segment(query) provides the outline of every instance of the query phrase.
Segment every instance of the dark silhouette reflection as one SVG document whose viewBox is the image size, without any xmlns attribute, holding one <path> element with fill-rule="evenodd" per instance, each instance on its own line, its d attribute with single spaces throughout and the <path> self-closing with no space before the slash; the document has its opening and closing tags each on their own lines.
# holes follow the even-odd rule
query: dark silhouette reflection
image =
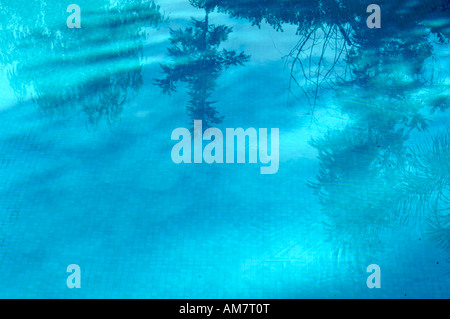
<svg viewBox="0 0 450 319">
<path fill-rule="evenodd" d="M 265 21 L 281 32 L 284 24 L 297 25 L 297 43 L 286 57 L 290 67 L 289 93 L 295 94 L 294 89 L 303 94 L 311 106 L 310 112 L 313 116 L 319 98 L 329 92 L 333 94 L 336 111 L 348 119 L 344 129 L 329 129 L 326 135 L 310 143 L 319 151 L 320 169 L 317 180 L 310 183 L 319 197 L 328 222 L 326 227 L 329 239 L 335 246 L 335 258 L 341 258 L 345 252 L 349 252 L 358 266 L 380 249 L 380 233 L 395 224 L 405 222 L 420 215 L 419 207 L 404 209 L 413 199 L 402 187 L 408 172 L 414 164 L 405 144 L 412 131 L 427 131 L 430 122 L 427 118 L 427 111 L 444 111 L 448 108 L 449 94 L 445 84 L 434 70 L 433 37 L 437 46 L 448 44 L 450 29 L 450 6 L 448 0 L 416 1 L 377 1 L 382 9 L 382 29 L 369 29 L 366 25 L 366 8 L 371 2 L 330 0 L 312 1 L 248 1 L 216 0 L 208 3 L 233 16 L 248 19 L 256 26 Z M 427 215 L 434 223 L 434 237 L 447 236 L 447 240 L 438 241 L 448 242 L 448 215 L 435 217 L 435 212 Z M 410 179 L 411 189 L 423 186 L 420 179 Z M 427 203 L 432 203 L 435 199 L 422 194 L 417 196 Z M 447 171 L 445 167 L 436 168 L 436 175 Z M 434 164 L 430 162 L 421 164 L 430 169 Z M 427 189 L 436 184 L 427 184 Z"/>
<path fill-rule="evenodd" d="M 177 82 L 187 82 L 190 99 L 187 106 L 187 112 L 192 120 L 203 120 L 203 127 L 207 128 L 222 122 L 224 116 L 220 116 L 213 105 L 216 102 L 211 100 L 211 96 L 215 89 L 217 80 L 223 70 L 227 69 L 231 66 L 242 65 L 250 58 L 242 52 L 238 54 L 234 50 L 229 51 L 225 49 L 219 50 L 220 44 L 226 40 L 233 29 L 224 25 L 214 25 L 209 23 L 209 14 L 213 8 L 200 1 L 190 1 L 193 5 L 206 11 L 205 17 L 202 21 L 192 19 L 190 26 L 183 30 L 170 30 L 172 46 L 168 48 L 168 55 L 173 59 L 173 63 L 161 66 L 166 78 L 154 80 L 156 84 L 161 87 L 164 93 L 170 93 L 176 91 Z"/>
<path fill-rule="evenodd" d="M 0 6 L 1 24 L 1 63 L 10 65 L 8 76 L 12 88 L 19 99 L 30 97 L 44 112 L 61 111 L 67 114 L 77 111 L 82 111 L 87 115 L 90 122 L 96 124 L 100 119 L 105 119 L 112 124 L 119 116 L 125 103 L 138 92 L 143 83 L 142 75 L 143 43 L 146 37 L 145 27 L 156 27 L 163 18 L 157 5 L 151 0 L 132 0 L 113 2 L 103 0 L 81 1 L 75 2 L 81 7 L 81 29 L 69 29 L 66 25 L 66 21 L 70 14 L 66 12 L 68 3 L 57 2 L 13 0 L 2 2 Z"/>
<path fill-rule="evenodd" d="M 321 0 L 317 1 L 301 0 L 284 1 L 272 0 L 261 1 L 251 0 L 205 0 L 211 6 L 215 6 L 234 17 L 244 18 L 259 26 L 262 22 L 266 22 L 278 30 L 283 32 L 283 24 L 297 25 L 298 42 L 285 57 L 290 69 L 290 80 L 288 90 L 295 98 L 300 99 L 299 93 L 303 95 L 311 106 L 310 114 L 314 116 L 314 111 L 320 97 L 330 90 L 335 90 L 340 82 L 349 79 L 356 70 L 349 70 L 350 66 L 346 63 L 352 53 L 352 49 L 362 48 L 365 53 L 371 53 L 366 45 L 376 48 L 380 42 L 392 36 L 390 43 L 394 45 L 396 39 L 400 39 L 406 36 L 414 36 L 415 31 L 429 34 L 424 30 L 429 28 L 438 38 L 441 43 L 448 42 L 450 30 L 450 5 L 448 0 L 413 1 L 383 0 L 376 2 L 382 9 L 382 29 L 376 30 L 366 28 L 366 21 L 368 14 L 365 9 L 371 2 L 362 2 L 358 0 Z M 381 48 L 391 47 L 383 42 Z M 383 52 L 377 49 L 374 53 Z M 376 37 L 382 34 L 381 38 Z"/>
</svg>

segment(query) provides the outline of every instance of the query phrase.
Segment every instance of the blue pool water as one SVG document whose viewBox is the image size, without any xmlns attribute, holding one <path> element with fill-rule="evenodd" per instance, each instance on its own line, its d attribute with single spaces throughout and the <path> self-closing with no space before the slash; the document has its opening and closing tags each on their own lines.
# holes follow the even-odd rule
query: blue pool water
<svg viewBox="0 0 450 319">
<path fill-rule="evenodd" d="M 316 10 L 312 1 L 294 1 L 291 7 L 272 1 L 209 1 L 205 9 L 196 1 L 179 0 L 77 1 L 81 9 L 81 29 L 66 27 L 68 2 L 1 0 L 0 13 L 0 298 L 450 298 L 450 217 L 448 213 L 450 185 L 449 85 L 450 81 L 449 10 L 430 1 L 430 14 L 415 1 L 400 1 L 401 7 L 382 5 L 382 29 L 371 29 L 349 14 L 336 23 L 323 12 L 313 20 L 308 14 Z M 192 128 L 194 119 L 202 119 L 225 132 L 226 128 L 279 128 L 279 171 L 273 175 L 260 174 L 260 164 L 175 164 L 171 157 L 173 129 Z M 69 264 L 80 265 L 81 289 L 69 289 L 66 284 Z M 366 283 L 370 263 L 381 268 L 381 288 L 369 289 Z M 367 17 L 365 1 L 352 1 L 342 12 Z M 298 29 L 295 12 L 321 27 Z M 166 94 L 160 81 L 171 76 L 177 91 Z M 226 60 L 223 49 L 243 55 L 241 61 Z M 202 49 L 205 24 L 209 51 Z M 342 25 L 352 43 L 346 43 L 338 25 Z M 218 113 L 214 116 L 203 110 L 206 104 Z M 173 50 L 183 42 L 185 55 Z M 214 67 L 205 66 L 204 61 L 214 61 Z M 173 72 L 163 72 L 168 65 Z"/>
</svg>

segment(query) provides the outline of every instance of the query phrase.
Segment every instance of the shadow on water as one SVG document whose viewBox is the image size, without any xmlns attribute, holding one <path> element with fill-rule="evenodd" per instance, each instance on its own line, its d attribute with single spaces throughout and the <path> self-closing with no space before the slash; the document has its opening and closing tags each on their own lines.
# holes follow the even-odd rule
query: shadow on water
<svg viewBox="0 0 450 319">
<path fill-rule="evenodd" d="M 311 145 L 319 151 L 320 171 L 315 180 L 308 183 L 316 192 L 328 221 L 325 227 L 329 240 L 335 248 L 334 258 L 352 257 L 356 263 L 367 262 L 373 254 L 381 249 L 380 235 L 385 229 L 419 218 L 428 218 L 431 237 L 448 251 L 449 233 L 447 161 L 449 145 L 448 135 L 436 137 L 428 148 L 420 150 L 406 146 L 411 133 L 428 131 L 430 110 L 444 112 L 449 107 L 450 94 L 445 77 L 436 67 L 435 48 L 449 45 L 450 25 L 450 3 L 446 0 L 420 1 L 377 1 L 382 9 L 382 29 L 368 29 L 366 7 L 372 2 L 330 0 L 312 1 L 222 1 L 205 1 L 234 17 L 246 19 L 258 27 L 263 21 L 282 31 L 285 24 L 297 26 L 297 42 L 285 58 L 290 71 L 289 94 L 308 102 L 313 116 L 321 97 L 330 91 L 335 109 L 349 120 L 343 129 L 328 128 L 326 134 L 311 141 Z"/>
<path fill-rule="evenodd" d="M 81 29 L 71 29 L 66 26 L 66 21 L 70 14 L 66 12 L 67 3 L 40 1 L 6 1 L 0 3 L 0 36 L 1 48 L 0 61 L 7 66 L 8 78 L 15 94 L 19 100 L 31 98 L 42 111 L 49 112 L 59 111 L 69 115 L 80 111 L 86 114 L 90 123 L 95 125 L 104 118 L 110 125 L 119 118 L 126 101 L 136 95 L 143 83 L 142 73 L 143 59 L 143 42 L 146 38 L 145 27 L 157 27 L 163 18 L 159 8 L 152 0 L 132 0 L 113 2 L 102 0 L 87 1 L 81 0 L 77 2 L 81 9 Z"/>
<path fill-rule="evenodd" d="M 170 64 L 161 65 L 165 78 L 155 80 L 155 84 L 159 86 L 163 92 L 169 94 L 176 91 L 178 82 L 187 83 L 188 87 L 189 100 L 186 111 L 192 120 L 202 120 L 205 128 L 211 127 L 222 122 L 224 117 L 219 115 L 214 106 L 215 101 L 211 100 L 211 96 L 215 89 L 217 80 L 222 72 L 232 66 L 243 65 L 250 58 L 242 52 L 238 54 L 235 50 L 219 49 L 220 44 L 228 39 L 228 35 L 233 31 L 230 27 L 223 25 L 214 25 L 209 22 L 209 14 L 214 10 L 214 6 L 210 6 L 206 1 L 190 1 L 194 7 L 205 10 L 205 18 L 201 20 L 192 19 L 189 27 L 182 30 L 170 30 L 170 39 L 171 45 L 168 49 L 168 54 L 174 61 Z"/>
</svg>

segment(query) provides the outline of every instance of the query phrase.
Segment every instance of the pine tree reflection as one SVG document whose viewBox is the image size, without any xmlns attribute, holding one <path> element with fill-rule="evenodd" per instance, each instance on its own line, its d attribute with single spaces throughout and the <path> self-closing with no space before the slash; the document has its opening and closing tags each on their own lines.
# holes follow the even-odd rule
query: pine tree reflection
<svg viewBox="0 0 450 319">
<path fill-rule="evenodd" d="M 204 20 L 192 19 L 190 26 L 183 30 L 171 30 L 171 42 L 172 46 L 168 48 L 168 55 L 173 58 L 173 63 L 161 66 L 166 78 L 154 80 L 156 84 L 161 87 L 164 93 L 170 93 L 176 91 L 176 83 L 181 82 L 188 83 L 188 93 L 190 97 L 187 107 L 187 112 L 192 120 L 203 120 L 203 127 L 207 128 L 222 122 L 224 116 L 220 116 L 213 105 L 215 101 L 211 100 L 211 96 L 215 89 L 217 80 L 222 72 L 232 66 L 242 65 L 250 58 L 242 52 L 238 54 L 234 50 L 219 49 L 220 44 L 226 40 L 233 29 L 224 25 L 214 25 L 209 23 L 209 14 L 213 8 L 200 1 L 190 1 L 193 5 L 206 11 Z"/>
</svg>

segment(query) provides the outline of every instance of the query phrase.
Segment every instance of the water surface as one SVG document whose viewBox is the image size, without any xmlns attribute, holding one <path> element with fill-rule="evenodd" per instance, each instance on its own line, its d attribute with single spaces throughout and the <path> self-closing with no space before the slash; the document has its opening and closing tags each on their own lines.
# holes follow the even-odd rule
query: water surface
<svg viewBox="0 0 450 319">
<path fill-rule="evenodd" d="M 448 129 L 449 85 L 449 10 L 444 1 L 378 1 L 382 9 L 382 29 L 370 29 L 365 25 L 367 1 L 319 1 L 291 1 L 212 1 L 80 0 L 82 28 L 68 29 L 66 4 L 41 1 L 4 0 L 0 5 L 0 249 L 0 298 L 43 298 L 449 298 L 450 285 L 449 244 L 450 138 Z M 279 171 L 274 175 L 261 175 L 259 164 L 173 164 L 171 132 L 178 127 L 192 128 L 194 118 L 216 128 L 280 128 Z M 79 264 L 82 274 L 82 289 L 67 289 L 68 264 Z M 381 289 L 368 289 L 366 267 L 377 263 L 381 269 Z"/>
</svg>

